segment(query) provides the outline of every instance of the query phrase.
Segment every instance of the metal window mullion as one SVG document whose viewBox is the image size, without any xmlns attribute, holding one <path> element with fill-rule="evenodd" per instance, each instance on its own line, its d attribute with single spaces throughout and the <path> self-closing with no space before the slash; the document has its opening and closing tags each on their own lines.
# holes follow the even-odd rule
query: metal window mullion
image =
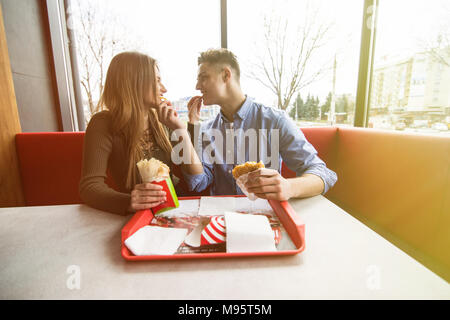
<svg viewBox="0 0 450 320">
<path fill-rule="evenodd" d="M 226 48 L 228 47 L 227 42 L 227 0 L 220 0 L 221 23 L 221 48 Z"/>
<path fill-rule="evenodd" d="M 71 5 L 71 0 L 64 0 L 65 17 L 66 21 L 68 42 L 68 48 L 70 57 L 71 69 L 72 80 L 75 105 L 77 116 L 78 129 L 83 132 L 86 128 L 83 103 L 82 98 L 81 83 L 78 66 L 77 53 L 76 40 L 75 33 L 73 27 L 73 22 L 74 21 L 70 22 L 72 10 Z"/>
<path fill-rule="evenodd" d="M 63 131 L 78 131 L 78 122 L 74 96 L 72 78 L 72 73 L 68 45 L 64 6 L 61 0 L 47 0 L 46 2 L 52 48 L 57 89 L 57 93 L 59 100 L 59 106 L 61 114 L 62 127 Z"/>
<path fill-rule="evenodd" d="M 378 0 L 364 0 L 361 38 L 360 55 L 357 90 L 356 97 L 356 104 L 354 122 L 354 126 L 359 127 L 367 127 L 368 120 L 370 99 L 373 62 L 375 47 L 376 28 L 378 9 Z"/>
</svg>

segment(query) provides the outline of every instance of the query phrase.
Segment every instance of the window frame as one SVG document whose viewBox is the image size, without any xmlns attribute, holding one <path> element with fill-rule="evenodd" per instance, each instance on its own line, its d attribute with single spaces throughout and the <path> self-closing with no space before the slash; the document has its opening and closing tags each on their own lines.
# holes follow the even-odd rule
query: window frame
<svg viewBox="0 0 450 320">
<path fill-rule="evenodd" d="M 79 131 L 79 126 L 73 86 L 73 70 L 69 52 L 65 9 L 63 1 L 59 0 L 46 0 L 47 11 L 50 35 L 51 47 L 53 58 L 53 65 L 55 73 L 57 97 L 58 97 L 62 128 L 63 131 Z"/>
<path fill-rule="evenodd" d="M 360 57 L 357 85 L 355 113 L 354 118 L 354 127 L 362 127 L 367 128 L 368 124 L 369 116 L 370 98 L 371 94 L 373 70 L 373 65 L 375 49 L 376 29 L 377 25 L 378 7 L 378 0 L 365 0 L 363 7 L 362 30 L 361 34 Z"/>
</svg>

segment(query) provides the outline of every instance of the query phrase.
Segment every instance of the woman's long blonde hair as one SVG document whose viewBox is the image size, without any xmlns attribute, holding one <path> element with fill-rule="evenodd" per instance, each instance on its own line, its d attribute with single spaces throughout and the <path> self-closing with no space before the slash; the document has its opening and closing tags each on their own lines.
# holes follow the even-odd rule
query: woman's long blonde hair
<svg viewBox="0 0 450 320">
<path fill-rule="evenodd" d="M 124 52 L 115 56 L 110 63 L 107 73 L 104 87 L 96 111 L 108 110 L 112 119 L 112 129 L 114 133 L 122 136 L 124 140 L 126 150 L 129 155 L 129 160 L 125 187 L 131 191 L 136 183 L 136 163 L 144 157 L 140 145 L 140 141 L 143 135 L 144 127 L 143 121 L 145 114 L 148 114 L 150 132 L 154 137 L 156 142 L 161 149 L 170 155 L 172 148 L 164 126 L 159 122 L 157 113 L 155 109 L 150 107 L 160 104 L 159 94 L 156 90 L 156 78 L 155 69 L 157 65 L 155 60 L 147 55 L 136 52 Z M 149 97 L 149 103 L 145 102 L 146 97 Z"/>
</svg>

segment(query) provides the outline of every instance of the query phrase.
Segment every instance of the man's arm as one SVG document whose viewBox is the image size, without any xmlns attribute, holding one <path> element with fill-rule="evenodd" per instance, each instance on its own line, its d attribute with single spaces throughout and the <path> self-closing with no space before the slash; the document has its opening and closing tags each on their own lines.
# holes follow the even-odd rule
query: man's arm
<svg viewBox="0 0 450 320">
<path fill-rule="evenodd" d="M 200 119 L 200 111 L 202 103 L 202 96 L 194 96 L 188 103 L 188 116 L 189 120 L 187 126 L 187 130 L 191 143 L 193 146 L 192 152 L 196 153 L 195 148 L 196 145 L 202 146 L 201 138 L 200 125 L 199 121 Z M 190 190 L 191 191 L 200 192 L 206 189 L 213 181 L 212 166 L 207 165 L 203 162 L 199 162 L 203 169 L 199 172 L 195 173 L 190 172 L 186 170 L 182 170 L 182 172 Z M 195 138 L 198 136 L 199 140 L 195 142 Z M 199 160 L 201 155 L 196 154 Z"/>
<path fill-rule="evenodd" d="M 299 177 L 287 179 L 289 181 L 290 185 L 289 189 L 291 190 L 291 197 L 302 198 L 314 196 L 323 193 L 325 186 L 324 182 L 319 176 L 312 174 L 308 174 L 306 173 Z"/>
<path fill-rule="evenodd" d="M 200 174 L 204 171 L 203 170 L 202 164 L 198 157 L 190 138 L 187 128 L 186 124 L 179 118 L 177 112 L 173 108 L 167 101 L 162 101 L 156 109 L 158 113 L 159 121 L 165 125 L 169 128 L 174 131 L 172 135 L 176 136 L 178 139 L 177 143 L 182 143 L 183 160 L 186 159 L 188 160 L 181 163 L 181 170 L 191 175 Z"/>
<path fill-rule="evenodd" d="M 212 184 L 213 180 L 213 169 L 212 165 L 207 164 L 202 161 L 201 163 L 202 167 L 202 172 L 199 174 L 191 174 L 188 172 L 182 171 L 189 188 L 191 191 L 200 192 L 206 189 L 210 185 Z M 188 122 L 188 130 L 193 144 L 202 146 L 202 142 L 200 125 L 199 123 L 193 124 Z M 195 138 L 197 138 L 198 142 L 195 142 Z M 199 151 L 201 152 L 201 148 Z"/>
<path fill-rule="evenodd" d="M 192 143 L 190 135 L 186 129 L 182 128 L 176 130 L 174 135 L 178 138 L 178 143 L 183 144 L 184 148 L 182 149 L 183 155 L 179 155 L 184 159 L 188 160 L 185 162 L 181 162 L 181 167 L 182 171 L 188 174 L 192 175 L 201 174 L 203 171 L 203 167 L 201 161 L 200 161 Z M 186 155 L 183 153 L 186 152 Z"/>
<path fill-rule="evenodd" d="M 272 199 L 282 201 L 288 200 L 291 198 L 304 198 L 314 196 L 322 193 L 324 189 L 324 183 L 321 178 L 313 174 L 304 174 L 299 177 L 286 179 L 280 175 L 278 171 L 271 169 L 263 168 L 249 173 L 246 187 L 248 191 L 263 199 Z"/>
<path fill-rule="evenodd" d="M 279 129 L 279 152 L 285 165 L 290 169 L 296 172 L 297 177 L 287 179 L 281 176 L 278 171 L 270 169 L 260 169 L 249 174 L 249 192 L 254 192 L 261 198 L 281 200 L 287 200 L 293 197 L 309 197 L 325 193 L 333 186 L 337 179 L 336 174 L 331 170 L 327 168 L 325 163 L 317 156 L 317 152 L 313 146 L 308 142 L 300 129 L 295 125 L 293 121 L 284 114 L 277 121 L 273 129 Z"/>
<path fill-rule="evenodd" d="M 211 185 L 213 181 L 212 166 L 211 167 L 205 164 L 203 164 L 203 172 L 199 174 L 191 175 L 182 170 L 182 172 L 186 182 L 190 191 L 199 192 L 203 191 L 204 190 L 209 186 Z"/>
</svg>

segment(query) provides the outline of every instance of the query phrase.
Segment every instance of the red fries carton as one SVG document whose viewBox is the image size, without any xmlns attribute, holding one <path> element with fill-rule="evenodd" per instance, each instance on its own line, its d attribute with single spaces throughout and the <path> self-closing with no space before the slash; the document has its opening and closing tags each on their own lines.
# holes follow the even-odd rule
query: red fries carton
<svg viewBox="0 0 450 320">
<path fill-rule="evenodd" d="M 160 181 L 153 181 L 150 183 L 155 184 L 162 186 L 163 188 L 162 190 L 166 192 L 166 202 L 163 203 L 151 209 L 154 215 L 155 215 L 162 212 L 179 207 L 179 202 L 172 182 L 170 177 Z"/>
<path fill-rule="evenodd" d="M 164 191 L 166 192 L 166 202 L 162 203 L 159 205 L 151 209 L 154 215 L 162 212 L 179 207 L 178 199 L 172 182 L 170 176 L 169 171 L 170 171 L 169 167 L 162 162 L 154 158 L 149 159 L 151 160 L 144 159 L 138 162 L 137 164 L 142 180 L 144 183 L 148 182 L 162 186 Z"/>
</svg>

